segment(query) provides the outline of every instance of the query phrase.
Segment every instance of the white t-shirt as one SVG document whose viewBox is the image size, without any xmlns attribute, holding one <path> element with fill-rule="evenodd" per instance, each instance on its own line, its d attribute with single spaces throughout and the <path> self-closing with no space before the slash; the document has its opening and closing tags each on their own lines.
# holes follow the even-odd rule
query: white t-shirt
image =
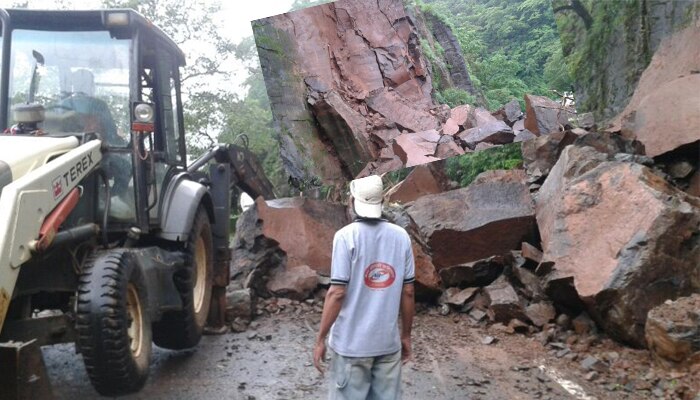
<svg viewBox="0 0 700 400">
<path fill-rule="evenodd" d="M 383 220 L 360 220 L 347 225 L 334 235 L 331 271 L 331 283 L 347 285 L 346 293 L 342 307 L 338 316 L 330 331 L 329 346 L 338 354 L 349 357 L 370 357 L 394 353 L 401 349 L 398 322 L 398 318 L 403 284 L 412 283 L 415 279 L 415 269 L 410 237 L 403 228 Z"/>
</svg>

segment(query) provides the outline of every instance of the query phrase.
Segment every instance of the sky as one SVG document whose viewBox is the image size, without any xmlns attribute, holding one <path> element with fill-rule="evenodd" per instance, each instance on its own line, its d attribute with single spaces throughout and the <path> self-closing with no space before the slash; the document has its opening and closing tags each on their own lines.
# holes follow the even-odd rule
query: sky
<svg viewBox="0 0 700 400">
<path fill-rule="evenodd" d="M 219 19 L 224 21 L 219 28 L 228 37 L 237 43 L 244 38 L 252 35 L 251 21 L 262 18 L 287 12 L 291 7 L 293 0 L 256 0 L 252 1 L 228 0 L 209 0 L 221 4 L 222 12 Z M 240 85 L 246 78 L 245 68 L 241 65 L 231 65 L 233 73 L 230 82 L 239 87 L 235 91 L 242 95 L 242 89 Z M 64 3 L 71 4 L 70 8 L 81 9 L 89 9 L 100 8 L 101 0 L 65 0 Z M 36 9 L 55 9 L 57 2 L 53 0 L 29 0 L 29 7 Z M 9 8 L 19 0 L 0 0 L 0 7 Z M 186 48 L 182 50 L 187 52 Z"/>
</svg>

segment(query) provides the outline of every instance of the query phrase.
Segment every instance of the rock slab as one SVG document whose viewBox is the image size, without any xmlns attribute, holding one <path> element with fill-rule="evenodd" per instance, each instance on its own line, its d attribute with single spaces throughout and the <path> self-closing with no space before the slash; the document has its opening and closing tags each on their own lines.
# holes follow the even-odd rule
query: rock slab
<svg viewBox="0 0 700 400">
<path fill-rule="evenodd" d="M 464 188 L 421 197 L 407 207 L 407 212 L 419 227 L 421 232 L 432 252 L 433 262 L 438 270 L 448 267 L 507 253 L 511 250 L 518 249 L 523 241 L 527 241 L 535 234 L 534 205 L 527 186 L 521 183 L 484 182 Z"/>
</svg>

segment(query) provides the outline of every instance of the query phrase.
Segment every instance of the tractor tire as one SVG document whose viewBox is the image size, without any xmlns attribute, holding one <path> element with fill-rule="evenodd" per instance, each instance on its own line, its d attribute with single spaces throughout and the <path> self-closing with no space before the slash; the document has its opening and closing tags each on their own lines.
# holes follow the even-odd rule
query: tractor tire
<svg viewBox="0 0 700 400">
<path fill-rule="evenodd" d="M 198 344 L 207 321 L 210 306 L 213 278 L 213 240 L 210 221 L 204 209 L 200 207 L 197 213 L 185 248 L 187 267 L 174 275 L 175 286 L 179 291 L 183 306 L 183 310 L 165 312 L 160 320 L 153 323 L 153 339 L 155 344 L 162 348 L 177 350 L 191 348 Z"/>
<path fill-rule="evenodd" d="M 122 248 L 101 253 L 90 258 L 80 276 L 77 294 L 76 319 L 77 344 L 82 354 L 88 375 L 94 387 L 101 395 L 114 396 L 136 392 L 143 387 L 147 379 L 152 349 L 150 320 L 147 311 L 147 297 L 145 280 L 141 270 L 129 252 Z"/>
</svg>

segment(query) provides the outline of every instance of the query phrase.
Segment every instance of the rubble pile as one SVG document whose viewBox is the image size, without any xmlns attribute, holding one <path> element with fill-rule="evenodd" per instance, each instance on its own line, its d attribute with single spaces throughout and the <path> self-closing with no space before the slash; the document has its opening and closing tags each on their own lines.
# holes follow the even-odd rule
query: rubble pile
<svg viewBox="0 0 700 400">
<path fill-rule="evenodd" d="M 698 333 L 677 321 L 669 325 L 667 312 L 652 312 L 666 301 L 700 292 L 700 199 L 678 188 L 678 182 L 669 172 L 669 159 L 662 164 L 644 154 L 644 147 L 638 142 L 616 134 L 576 128 L 545 135 L 523 145 L 525 163 L 522 170 L 486 171 L 465 188 L 454 188 L 446 177 L 442 162 L 417 167 L 401 182 L 387 191 L 384 216 L 407 230 L 413 240 L 419 299 L 437 303 L 442 314 L 463 313 L 475 324 L 498 324 L 507 333 L 522 332 L 538 336 L 546 344 L 551 333 L 569 329 L 576 335 L 579 348 L 587 336 L 602 334 L 636 347 L 658 348 L 659 358 L 670 357 L 672 365 L 687 365 L 697 358 L 697 349 L 679 338 Z M 317 201 L 286 199 L 265 202 L 261 200 L 239 220 L 233 266 L 242 288 L 251 288 L 258 297 L 282 296 L 299 302 L 318 297 L 328 283 L 332 233 L 347 222 L 345 207 Z M 248 271 L 244 280 L 239 267 L 249 265 L 238 257 L 248 258 L 251 220 L 256 223 L 257 241 L 278 250 L 265 252 L 272 261 L 260 263 L 265 272 Z M 293 241 L 303 235 L 314 242 L 311 250 Z M 269 220 L 271 216 L 290 227 L 285 231 Z M 601 373 L 590 359 L 585 371 Z M 557 350 L 563 355 L 573 347 L 573 343 Z M 695 166 L 684 172 L 675 176 L 695 174 Z M 312 228 L 302 229 L 309 219 L 314 219 Z M 266 302 L 262 311 L 276 310 Z"/>
<path fill-rule="evenodd" d="M 698 44 L 681 34 L 680 45 L 664 45 L 643 75 L 638 90 L 617 124 L 602 131 L 588 116 L 574 116 L 549 99 L 527 95 L 525 115 L 515 101 L 492 113 L 469 104 L 435 113 L 436 126 L 423 114 L 402 115 L 404 126 L 412 125 L 414 130 L 376 133 L 403 163 L 419 154 L 422 163 L 436 157 L 435 151 L 444 145 L 465 152 L 514 141 L 525 136 L 534 138 L 522 143 L 523 169 L 484 172 L 467 187 L 457 188 L 446 176 L 444 163 L 436 162 L 415 167 L 405 179 L 387 190 L 384 217 L 406 229 L 412 238 L 420 299 L 436 304 L 439 313 L 460 315 L 477 325 L 490 326 L 507 333 L 528 333 L 550 347 L 557 357 L 579 362 L 588 379 L 605 381 L 610 366 L 626 363 L 618 355 L 584 355 L 605 336 L 636 348 L 648 348 L 658 365 L 699 372 L 698 309 L 700 278 L 700 120 L 682 106 L 669 130 L 656 129 L 669 118 L 669 113 L 656 113 L 652 105 L 681 79 L 682 85 L 700 92 L 700 84 L 687 69 L 700 70 L 698 52 L 677 52 Z M 302 302 L 322 292 L 327 281 L 333 232 L 348 222 L 344 206 L 285 199 L 267 203 L 260 201 L 239 220 L 232 273 L 258 297 L 283 296 Z M 687 57 L 681 64 L 686 69 L 663 72 L 667 59 Z M 670 389 L 643 385 L 642 390 L 667 394 Z M 649 125 L 665 135 L 651 135 Z M 290 210 L 276 204 L 296 204 Z"/>
</svg>

